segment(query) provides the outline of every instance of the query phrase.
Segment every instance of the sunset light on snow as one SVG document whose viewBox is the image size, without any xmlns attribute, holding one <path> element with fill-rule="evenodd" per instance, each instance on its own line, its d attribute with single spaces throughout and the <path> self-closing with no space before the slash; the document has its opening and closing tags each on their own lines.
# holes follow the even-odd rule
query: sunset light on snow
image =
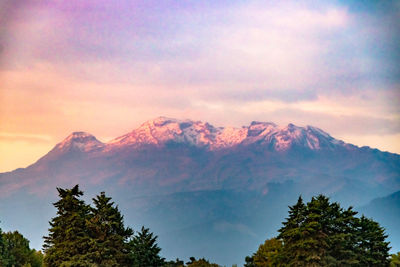
<svg viewBox="0 0 400 267">
<path fill-rule="evenodd" d="M 397 266 L 400 261 L 400 67 L 400 0 L 334 0 L 330 1 L 290 0 L 0 0 L 0 266 L 58 267 L 63 266 L 176 267 L 209 266 Z"/>
<path fill-rule="evenodd" d="M 400 77 L 399 60 L 400 34 L 399 3 L 395 1 L 331 1 L 327 2 L 297 1 L 110 1 L 103 0 L 71 1 L 7 1 L 0 2 L 0 172 L 10 171 L 33 163 L 73 131 L 86 131 L 105 142 L 139 127 L 144 121 L 160 116 L 207 121 L 215 125 L 240 127 L 254 120 L 274 122 L 281 125 L 292 123 L 302 126 L 313 125 L 348 143 L 400 153 Z"/>
</svg>

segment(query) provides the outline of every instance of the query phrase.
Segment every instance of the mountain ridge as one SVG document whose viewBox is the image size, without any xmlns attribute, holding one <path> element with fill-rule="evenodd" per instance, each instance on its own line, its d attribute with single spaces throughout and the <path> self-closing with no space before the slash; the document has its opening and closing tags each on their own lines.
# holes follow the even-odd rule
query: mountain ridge
<svg viewBox="0 0 400 267">
<path fill-rule="evenodd" d="M 56 200 L 56 187 L 66 188 L 79 184 L 88 197 L 103 191 L 112 196 L 124 212 L 127 224 L 137 228 L 144 224 L 159 234 L 165 257 L 170 258 L 190 256 L 207 257 L 214 261 L 226 264 L 239 263 L 265 239 L 272 237 L 287 213 L 287 206 L 292 205 L 300 194 L 305 198 L 322 193 L 345 206 L 363 206 L 373 199 L 389 195 L 400 189 L 400 155 L 366 147 L 358 147 L 336 139 L 319 128 L 310 126 L 300 127 L 293 124 L 279 126 L 271 122 L 254 122 L 240 128 L 228 127 L 216 127 L 206 122 L 160 117 L 146 122 L 131 132 L 104 143 L 89 133 L 75 132 L 57 144 L 45 155 L 32 165 L 9 172 L 0 174 L 0 220 L 10 229 L 20 229 L 39 249 L 42 236 L 46 234 L 47 224 L 54 211 L 52 205 Z M 22 224 L 27 216 L 31 219 L 29 225 Z M 201 254 L 207 246 L 207 254 Z M 250 234 L 242 229 L 251 229 Z M 176 243 L 177 238 L 183 242 Z"/>
<path fill-rule="evenodd" d="M 184 143 L 212 150 L 217 150 L 231 148 L 240 145 L 250 145 L 256 143 L 262 145 L 269 146 L 277 151 L 285 151 L 289 149 L 293 146 L 303 146 L 312 150 L 327 149 L 332 149 L 336 147 L 345 147 L 349 148 L 355 146 L 334 138 L 324 131 L 316 127 L 312 126 L 301 127 L 290 123 L 286 126 L 279 126 L 271 122 L 252 121 L 249 126 L 235 127 L 216 127 L 206 122 L 189 120 L 180 120 L 164 117 L 158 117 L 155 119 L 147 121 L 132 131 L 109 141 L 104 143 L 97 140 L 93 135 L 83 132 L 74 132 L 60 143 L 55 146 L 62 147 L 71 140 L 72 136 L 79 140 L 80 146 L 77 146 L 89 153 L 92 150 L 103 149 L 107 151 L 127 146 L 139 147 L 145 145 L 152 145 L 159 146 L 169 142 Z M 84 145 L 87 139 L 89 143 Z"/>
</svg>

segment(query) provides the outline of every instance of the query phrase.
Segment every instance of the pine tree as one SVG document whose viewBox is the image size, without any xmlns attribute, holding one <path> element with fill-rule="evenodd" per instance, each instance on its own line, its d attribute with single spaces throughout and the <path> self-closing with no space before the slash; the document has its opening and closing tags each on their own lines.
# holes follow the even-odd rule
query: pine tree
<svg viewBox="0 0 400 267">
<path fill-rule="evenodd" d="M 280 264 L 287 266 L 388 266 L 389 262 L 388 256 L 389 246 L 389 242 L 384 241 L 387 237 L 383 229 L 378 223 L 364 217 L 358 218 L 356 216 L 357 212 L 353 211 L 352 206 L 345 210 L 336 202 L 331 203 L 327 197 L 320 195 L 312 198 L 306 205 L 303 204 L 301 196 L 295 205 L 289 208 L 289 216 L 283 224 L 278 237 L 283 240 L 283 247 L 282 251 L 277 259 L 282 259 Z M 259 266 L 255 260 L 253 255 L 255 265 Z"/>
<path fill-rule="evenodd" d="M 56 188 L 59 194 L 60 200 L 53 204 L 57 209 L 57 216 L 50 221 L 49 235 L 44 237 L 45 241 L 44 248 L 45 254 L 44 262 L 46 266 L 56 267 L 61 266 L 70 266 L 81 267 L 91 266 L 87 256 L 90 244 L 90 238 L 87 230 L 86 221 L 89 217 L 89 207 L 80 198 L 83 194 L 78 185 L 77 185 L 70 189 L 66 189 Z"/>
<path fill-rule="evenodd" d="M 278 239 L 282 239 L 284 244 L 284 248 L 282 251 L 282 262 L 288 265 L 301 266 L 305 264 L 305 249 L 302 242 L 304 238 L 303 225 L 305 221 L 307 209 L 303 201 L 301 195 L 297 202 L 294 206 L 289 206 L 289 216 L 283 224 L 283 227 L 279 231 Z"/>
<path fill-rule="evenodd" d="M 389 249 L 390 251 L 389 243 L 384 240 L 388 237 L 385 233 L 383 228 L 376 222 L 371 219 L 362 216 L 359 220 L 357 236 L 358 246 L 358 251 L 360 266 L 365 266 L 369 267 L 372 266 L 377 267 L 384 266 L 388 266 L 390 261 L 389 258 Z"/>
<path fill-rule="evenodd" d="M 149 232 L 149 229 L 142 227 L 140 232 L 135 235 L 130 242 L 132 266 L 137 267 L 146 267 L 150 266 L 154 267 L 163 266 L 165 261 L 159 255 L 161 248 L 159 248 L 156 242 L 157 236 L 153 236 L 153 233 Z"/>
<path fill-rule="evenodd" d="M 350 206 L 347 210 L 343 210 L 337 203 L 333 203 L 330 207 L 330 213 L 326 214 L 330 217 L 330 221 L 327 227 L 329 249 L 325 264 L 329 265 L 340 266 L 356 266 L 360 263 L 357 258 L 357 253 L 355 249 L 356 243 L 358 217 L 354 217 L 358 214 Z"/>
<path fill-rule="evenodd" d="M 114 206 L 114 202 L 111 202 L 111 198 L 106 196 L 104 192 L 100 192 L 102 193 L 93 199 L 95 207 L 91 209 L 92 215 L 88 223 L 88 227 L 91 238 L 90 254 L 90 258 L 92 261 L 100 266 L 128 266 L 129 262 L 129 248 L 126 240 L 133 234 L 132 228 L 125 228 L 122 216 L 118 208 Z"/>
</svg>

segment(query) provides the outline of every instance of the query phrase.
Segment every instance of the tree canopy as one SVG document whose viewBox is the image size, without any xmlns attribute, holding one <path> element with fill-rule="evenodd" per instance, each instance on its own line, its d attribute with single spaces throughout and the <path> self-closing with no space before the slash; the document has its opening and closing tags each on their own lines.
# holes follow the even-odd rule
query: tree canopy
<svg viewBox="0 0 400 267">
<path fill-rule="evenodd" d="M 67 189 L 57 188 L 60 199 L 54 205 L 57 209 L 57 216 L 50 221 L 49 235 L 44 237 L 45 241 L 44 248 L 45 253 L 44 262 L 45 266 L 72 266 L 76 267 L 97 266 L 105 266 L 109 267 L 116 266 L 161 266 L 165 263 L 164 259 L 159 256 L 160 249 L 156 242 L 157 237 L 150 232 L 148 228 L 144 228 L 134 236 L 131 228 L 124 226 L 123 216 L 116 205 L 111 201 L 111 197 L 106 196 L 103 191 L 93 199 L 94 207 L 86 204 L 81 198 L 83 193 L 76 184 L 72 189 Z"/>
<path fill-rule="evenodd" d="M 87 205 L 81 198 L 84 194 L 77 185 L 70 189 L 57 188 L 59 200 L 53 204 L 57 210 L 57 214 L 50 222 L 49 234 L 45 237 L 44 254 L 29 247 L 29 241 L 17 231 L 4 233 L 0 227 L 0 267 L 39 267 L 44 266 L 59 267 L 110 267 L 114 266 L 139 267 L 180 267 L 189 266 L 218 267 L 217 263 L 211 263 L 204 258 L 197 259 L 193 257 L 185 264 L 183 260 L 167 261 L 160 255 L 161 249 L 157 243 L 157 236 L 152 233 L 149 228 L 142 226 L 141 230 L 136 232 L 124 225 L 124 218 L 116 204 L 103 191 L 93 199 L 93 206 Z M 389 243 L 384 229 L 375 221 L 362 215 L 358 216 L 352 207 L 345 209 L 325 196 L 319 194 L 306 203 L 299 197 L 296 203 L 289 207 L 288 216 L 282 224 L 278 236 L 265 241 L 252 256 L 245 257 L 245 267 L 264 266 L 348 266 L 361 267 L 400 266 L 400 253 L 389 255 Z"/>
<path fill-rule="evenodd" d="M 357 212 L 350 207 L 346 209 L 341 208 L 337 202 L 330 202 L 328 197 L 320 195 L 312 198 L 306 205 L 300 196 L 295 205 L 289 207 L 289 214 L 279 231 L 278 237 L 266 241 L 253 256 L 246 258 L 246 266 L 369 266 L 389 266 L 389 242 L 385 241 L 387 237 L 383 229 L 377 222 L 363 216 L 357 217 Z"/>
<path fill-rule="evenodd" d="M 60 200 L 53 204 L 57 209 L 57 216 L 50 221 L 49 235 L 44 238 L 45 242 L 44 246 L 45 256 L 44 261 L 47 266 L 61 266 L 61 264 L 75 266 L 87 266 L 90 262 L 88 256 L 91 240 L 87 228 L 87 221 L 89 218 L 89 207 L 80 198 L 83 194 L 78 185 L 77 185 L 70 189 L 57 188 Z"/>
<path fill-rule="evenodd" d="M 157 236 L 154 236 L 149 230 L 149 229 L 142 226 L 141 231 L 134 236 L 130 242 L 131 252 L 132 266 L 137 267 L 155 266 L 153 267 L 163 266 L 165 262 L 164 258 L 161 258 L 159 255 L 161 248 L 159 248 L 156 242 Z"/>
<path fill-rule="evenodd" d="M 0 227 L 0 267 L 17 267 L 21 266 L 40 267 L 42 266 L 43 254 L 29 247 L 29 240 L 25 238 L 22 234 L 17 231 L 11 232 L 7 232 L 3 233 Z"/>
<path fill-rule="evenodd" d="M 93 262 L 98 264 L 101 266 L 129 266 L 129 247 L 127 242 L 134 232 L 131 228 L 125 228 L 122 216 L 117 206 L 114 206 L 114 202 L 111 201 L 111 197 L 107 197 L 103 191 L 102 193 L 93 199 L 95 207 L 91 209 L 91 216 L 87 223 L 90 239 L 89 254 L 88 258 Z"/>
</svg>

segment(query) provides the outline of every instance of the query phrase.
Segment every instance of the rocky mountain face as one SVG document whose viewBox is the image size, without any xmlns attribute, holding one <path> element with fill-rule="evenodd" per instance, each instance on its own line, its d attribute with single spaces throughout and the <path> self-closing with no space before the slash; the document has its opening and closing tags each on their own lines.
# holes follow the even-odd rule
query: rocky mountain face
<svg viewBox="0 0 400 267">
<path fill-rule="evenodd" d="M 320 129 L 311 126 L 299 127 L 292 124 L 280 126 L 270 122 L 254 122 L 241 128 L 217 127 L 200 121 L 180 120 L 161 117 L 144 123 L 138 128 L 107 143 L 102 143 L 89 133 L 75 132 L 58 144 L 47 154 L 27 168 L 0 174 L 0 220 L 12 229 L 21 229 L 38 246 L 41 242 L 40 237 L 46 233 L 47 222 L 55 214 L 50 202 L 56 201 L 55 186 L 66 187 L 79 183 L 89 199 L 101 191 L 105 191 L 116 200 L 125 214 L 127 223 L 138 226 L 145 224 L 158 234 L 166 257 L 170 258 L 195 256 L 208 257 L 223 264 L 239 263 L 269 235 L 274 235 L 287 212 L 287 208 L 301 193 L 305 198 L 320 193 L 327 194 L 344 205 L 362 206 L 375 198 L 386 196 L 400 189 L 400 155 L 384 152 L 366 147 L 360 148 L 336 139 Z M 29 227 L 20 222 L 26 215 L 33 219 Z"/>
</svg>

